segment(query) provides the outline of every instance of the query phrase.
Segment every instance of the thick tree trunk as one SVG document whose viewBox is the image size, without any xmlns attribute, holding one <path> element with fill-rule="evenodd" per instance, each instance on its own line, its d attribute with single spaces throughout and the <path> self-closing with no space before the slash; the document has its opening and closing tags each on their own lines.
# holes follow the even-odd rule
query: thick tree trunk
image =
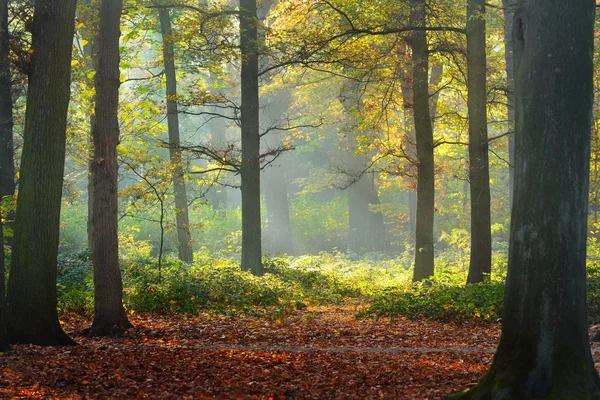
<svg viewBox="0 0 600 400">
<path fill-rule="evenodd" d="M 178 255 L 180 260 L 187 263 L 192 263 L 193 259 L 192 245 L 187 202 L 187 196 L 180 145 L 179 122 L 177 99 L 177 84 L 174 57 L 174 49 L 172 38 L 170 14 L 169 9 L 163 7 L 159 12 L 161 31 L 163 38 L 163 56 L 166 79 L 167 113 L 170 158 L 176 210 L 176 220 L 178 244 Z"/>
<path fill-rule="evenodd" d="M 591 355 L 587 331 L 585 279 L 590 143 L 593 79 L 593 36 L 595 5 L 593 0 L 528 0 L 519 2 L 514 24 L 515 55 L 516 146 L 515 193 L 512 215 L 508 269 L 501 341 L 490 369 L 479 385 L 456 398 L 482 399 L 600 399 L 600 381 Z M 556 27 L 568 27 L 568 34 Z"/>
<path fill-rule="evenodd" d="M 65 155 L 66 120 L 70 91 L 70 76 L 76 0 L 36 0 L 32 28 L 32 57 L 28 88 L 23 150 L 21 161 L 19 189 L 13 249 L 6 307 L 8 326 L 8 339 L 13 343 L 32 343 L 42 345 L 63 345 L 74 343 L 63 331 L 58 320 L 57 310 L 56 275 L 62 185 Z"/>
<path fill-rule="evenodd" d="M 427 40 L 425 31 L 415 30 L 411 33 L 412 44 L 413 70 L 413 96 L 417 157 L 418 162 L 416 227 L 415 244 L 415 265 L 413 280 L 417 281 L 429 278 L 434 275 L 434 258 L 433 235 L 435 189 L 434 184 L 434 158 L 433 135 L 429 103 L 428 73 L 429 69 Z M 411 21 L 414 26 L 425 26 L 425 0 L 411 0 Z"/>
<path fill-rule="evenodd" d="M 93 191 L 92 228 L 92 259 L 94 268 L 95 310 L 94 318 L 89 335 L 112 335 L 121 333 L 132 326 L 127 317 L 122 304 L 122 282 L 118 254 L 118 162 L 116 149 L 119 142 L 118 95 L 120 84 L 119 56 L 120 20 L 122 5 L 122 0 L 103 0 L 100 7 L 100 23 L 97 41 L 97 69 L 95 77 L 96 98 L 95 103 L 95 118 L 92 130 L 94 155 L 91 164 L 91 170 Z"/>
<path fill-rule="evenodd" d="M 263 275 L 261 243 L 260 181 L 260 146 L 259 113 L 258 55 L 257 14 L 256 0 L 240 0 L 240 41 L 242 62 L 241 73 L 241 96 L 242 100 L 241 111 L 242 156 L 241 175 L 242 207 L 242 250 L 241 269 L 251 271 L 254 275 Z"/>
<path fill-rule="evenodd" d="M 514 187 L 514 163 L 515 159 L 514 142 L 514 123 L 515 119 L 514 96 L 514 75 L 513 42 L 512 35 L 514 14 L 516 6 L 516 0 L 503 0 L 504 27 L 506 74 L 507 118 L 507 128 L 509 132 L 513 132 L 508 135 L 509 173 L 509 180 L 508 184 L 509 192 L 509 207 L 512 208 Z"/>
<path fill-rule="evenodd" d="M 491 271 L 491 225 L 487 124 L 486 103 L 486 76 L 485 21 L 485 0 L 469 0 L 467 5 L 467 73 L 469 131 L 469 177 L 471 188 L 471 253 L 467 283 L 477 283 L 489 278 Z"/>
</svg>

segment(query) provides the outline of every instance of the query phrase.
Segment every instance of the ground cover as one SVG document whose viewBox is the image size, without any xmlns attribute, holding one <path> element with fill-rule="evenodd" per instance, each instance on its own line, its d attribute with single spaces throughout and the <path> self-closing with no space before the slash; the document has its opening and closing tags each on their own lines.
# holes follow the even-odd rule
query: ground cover
<svg viewBox="0 0 600 400">
<path fill-rule="evenodd" d="M 357 307 L 311 307 L 280 319 L 242 315 L 230 316 L 210 314 L 161 316 L 149 314 L 131 317 L 136 327 L 118 339 L 77 337 L 80 346 L 48 348 L 18 344 L 0 358 L 0 398 L 141 398 L 342 399 L 436 399 L 476 383 L 487 368 L 498 340 L 500 327 L 499 323 L 439 322 L 425 319 L 413 320 L 401 317 L 355 319 Z M 87 322 L 79 316 L 68 315 L 62 318 L 66 329 L 74 334 L 86 327 Z"/>
</svg>

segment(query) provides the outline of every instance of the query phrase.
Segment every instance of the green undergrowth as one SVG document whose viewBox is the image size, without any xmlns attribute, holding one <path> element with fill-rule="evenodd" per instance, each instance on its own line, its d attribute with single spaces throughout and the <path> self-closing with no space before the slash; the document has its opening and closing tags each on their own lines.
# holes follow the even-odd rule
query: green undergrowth
<svg viewBox="0 0 600 400">
<path fill-rule="evenodd" d="M 326 253 L 310 256 L 264 258 L 265 276 L 257 277 L 240 270 L 238 263 L 232 260 L 213 260 L 206 254 L 197 254 L 192 266 L 167 258 L 159 268 L 155 258 L 122 259 L 123 286 L 125 307 L 132 313 L 193 313 L 205 311 L 228 314 L 242 313 L 271 316 L 287 315 L 311 305 L 342 304 L 349 301 L 366 304 L 359 317 L 398 315 L 413 319 L 426 318 L 447 321 L 476 320 L 484 322 L 494 321 L 501 317 L 506 263 L 504 256 L 495 255 L 491 280 L 485 283 L 465 286 L 467 271 L 461 255 L 442 250 L 436 259 L 436 276 L 427 282 L 413 283 L 410 253 L 392 259 L 381 254 L 373 254 L 363 257 L 348 256 L 341 253 Z M 74 252 L 60 255 L 58 273 L 59 310 L 64 313 L 73 312 L 84 315 L 91 315 L 93 311 L 93 290 L 91 261 L 87 252 Z M 591 263 L 588 267 L 588 306 L 590 321 L 600 322 L 600 263 Z"/>
</svg>

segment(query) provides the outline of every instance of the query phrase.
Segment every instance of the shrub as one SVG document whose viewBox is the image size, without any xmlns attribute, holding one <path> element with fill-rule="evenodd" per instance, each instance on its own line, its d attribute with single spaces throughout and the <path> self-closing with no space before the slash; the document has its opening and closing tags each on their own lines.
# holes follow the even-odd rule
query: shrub
<svg viewBox="0 0 600 400">
<path fill-rule="evenodd" d="M 424 283 L 417 283 L 408 288 L 390 288 L 383 291 L 361 315 L 366 316 L 382 316 L 400 315 L 415 319 L 422 317 L 447 321 L 453 320 L 460 321 L 468 319 L 486 321 L 492 321 L 500 318 L 502 312 L 504 285 L 499 282 L 491 282 L 474 285 L 456 286 L 442 284 L 431 281 Z"/>
<path fill-rule="evenodd" d="M 93 311 L 93 270 L 89 252 L 85 250 L 75 252 L 59 254 L 57 268 L 57 284 L 58 306 L 59 311 L 65 313 L 73 312 L 82 315 L 91 315 Z"/>
</svg>

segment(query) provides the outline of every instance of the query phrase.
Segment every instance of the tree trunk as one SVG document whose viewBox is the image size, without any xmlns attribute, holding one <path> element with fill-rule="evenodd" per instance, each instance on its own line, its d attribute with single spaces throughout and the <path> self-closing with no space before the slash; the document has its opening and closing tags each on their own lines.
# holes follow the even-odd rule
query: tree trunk
<svg viewBox="0 0 600 400">
<path fill-rule="evenodd" d="M 417 158 L 415 144 L 416 140 L 415 137 L 413 97 L 413 87 L 414 85 L 412 67 L 413 68 L 411 56 L 407 56 L 409 45 L 401 45 L 401 50 L 399 53 L 400 61 L 403 65 L 399 66 L 399 75 L 403 104 L 403 125 L 406 137 L 406 150 L 410 162 L 416 162 Z M 416 181 L 415 176 L 408 176 L 409 185 L 407 189 L 408 195 L 409 236 L 411 243 L 415 243 L 416 221 L 416 206 L 417 202 Z"/>
<path fill-rule="evenodd" d="M 241 73 L 241 96 L 242 100 L 241 111 L 242 156 L 241 171 L 242 211 L 242 251 L 241 268 L 259 276 L 263 274 L 261 246 L 260 179 L 260 146 L 259 113 L 258 55 L 257 14 L 256 0 L 240 0 L 240 41 L 242 62 Z"/>
<path fill-rule="evenodd" d="M 433 235 L 435 189 L 434 184 L 434 161 L 433 134 L 429 103 L 428 73 L 429 69 L 426 32 L 421 30 L 415 30 L 411 32 L 413 65 L 413 97 L 418 171 L 417 180 L 417 199 L 415 249 L 415 266 L 413 280 L 418 281 L 432 277 L 434 273 L 434 258 Z M 413 26 L 425 26 L 425 0 L 411 0 L 411 11 L 410 18 Z"/>
<path fill-rule="evenodd" d="M 14 178 L 15 176 L 13 154 L 13 119 L 12 114 L 13 108 L 11 88 L 10 67 L 8 58 L 9 52 L 8 7 L 8 0 L 0 0 L 0 200 L 5 196 L 14 194 Z M 5 285 L 5 262 L 4 245 L 3 222 L 4 215 L 0 211 L 0 351 L 5 351 L 8 347 L 6 339 L 5 325 L 2 319 L 4 315 L 4 306 L 6 290 Z"/>
<path fill-rule="evenodd" d="M 100 23 L 97 42 L 97 69 L 95 77 L 96 98 L 95 103 L 95 119 L 92 131 L 94 154 L 91 166 L 93 192 L 92 227 L 92 237 L 93 241 L 92 258 L 94 268 L 95 310 L 94 318 L 89 334 L 101 336 L 119 334 L 132 326 L 127 317 L 122 304 L 122 282 L 118 254 L 118 162 L 116 149 L 119 142 L 118 95 L 120 84 L 119 56 L 120 20 L 122 5 L 122 0 L 103 0 L 100 7 Z"/>
<path fill-rule="evenodd" d="M 586 251 L 591 121 L 592 121 L 594 1 L 528 0 L 519 2 L 514 24 L 515 64 L 516 137 L 515 193 L 512 217 L 502 336 L 491 367 L 479 385 L 456 398 L 479 399 L 600 399 L 600 382 L 591 354 L 588 339 L 586 311 Z M 568 34 L 557 28 L 568 27 Z"/>
<path fill-rule="evenodd" d="M 192 245 L 187 202 L 187 197 L 180 145 L 179 122 L 177 99 L 177 84 L 174 57 L 174 48 L 172 38 L 170 13 L 168 8 L 160 8 L 159 13 L 163 42 L 163 55 L 166 80 L 167 113 L 168 125 L 169 147 L 172 177 L 173 182 L 176 212 L 176 220 L 178 243 L 178 255 L 180 260 L 187 263 L 192 263 L 193 259 Z"/>
<path fill-rule="evenodd" d="M 0 200 L 5 196 L 12 196 L 14 193 L 14 180 L 15 176 L 13 146 L 13 108 L 11 86 L 10 67 L 8 58 L 9 52 L 8 9 L 8 0 L 0 0 Z M 5 297 L 4 264 L 3 229 L 0 229 L 0 267 L 0 310 Z M 0 227 L 2 227 L 2 218 L 4 218 L 0 210 Z"/>
<path fill-rule="evenodd" d="M 357 182 L 353 183 L 348 190 L 349 220 L 349 230 L 348 251 L 358 254 L 364 254 L 370 252 L 380 252 L 385 251 L 386 247 L 385 236 L 385 228 L 382 213 L 371 210 L 371 206 L 380 204 L 376 185 L 371 174 L 365 173 Z M 355 173 L 361 171 L 352 171 Z"/>
<path fill-rule="evenodd" d="M 267 252 L 271 254 L 283 253 L 292 255 L 294 252 L 289 210 L 288 187 L 285 175 L 281 167 L 273 166 L 265 171 L 265 175 L 263 181 L 267 213 L 267 238 L 266 242 Z"/>
<path fill-rule="evenodd" d="M 58 320 L 57 309 L 56 274 L 62 185 L 65 157 L 66 121 L 70 90 L 70 76 L 76 0 L 36 0 L 32 28 L 32 57 L 29 78 L 24 134 L 13 249 L 6 307 L 8 326 L 8 339 L 13 343 L 30 343 L 42 345 L 62 345 L 74 343 L 63 331 Z"/>
<path fill-rule="evenodd" d="M 9 50 L 8 11 L 8 0 L 0 0 L 0 197 L 14 194 L 14 183 L 15 175 L 13 145 L 13 107 L 11 89 L 11 81 L 9 59 L 8 60 Z"/>
<path fill-rule="evenodd" d="M 87 63 L 84 68 L 96 70 L 97 66 L 94 48 L 94 42 L 96 39 L 98 26 L 92 21 L 97 21 L 99 14 L 99 5 L 97 1 L 93 0 L 81 0 L 77 8 L 77 18 L 83 21 L 84 27 L 81 29 L 80 36 L 88 42 L 83 46 L 83 55 Z M 88 138 L 89 140 L 89 151 L 88 155 L 89 159 L 88 165 L 87 184 L 87 236 L 88 248 L 91 254 L 93 247 L 93 234 L 92 221 L 93 199 L 93 186 L 91 164 L 93 157 L 93 140 L 91 130 L 95 123 L 95 117 L 94 113 L 90 113 L 89 118 L 90 133 Z M 93 87 L 93 79 L 86 79 L 86 89 L 91 90 Z M 93 96 L 90 102 L 91 106 L 95 104 L 95 96 Z"/>
<path fill-rule="evenodd" d="M 439 98 L 441 91 L 438 87 L 441 81 L 443 72 L 443 64 L 438 62 L 431 67 L 431 71 L 429 85 L 430 87 L 435 89 L 434 93 L 431 94 L 430 99 L 430 112 L 432 124 L 432 131 L 435 132 L 435 121 L 437 117 L 437 109 Z"/>
<path fill-rule="evenodd" d="M 515 150 L 514 149 L 514 123 L 515 119 L 514 96 L 514 71 L 513 48 L 513 42 L 512 35 L 514 14 L 516 6 L 516 0 L 503 0 L 504 24 L 505 53 L 506 69 L 506 73 L 507 121 L 507 128 L 509 132 L 513 132 L 508 135 L 509 171 L 509 180 L 508 184 L 509 190 L 509 209 L 512 208 L 513 199 Z"/>
<path fill-rule="evenodd" d="M 485 5 L 484 0 L 468 0 L 467 7 L 467 74 L 469 133 L 469 177 L 471 189 L 471 255 L 467 283 L 477 283 L 489 278 L 491 271 L 491 230 L 489 172 L 486 103 L 486 92 Z"/>
</svg>

